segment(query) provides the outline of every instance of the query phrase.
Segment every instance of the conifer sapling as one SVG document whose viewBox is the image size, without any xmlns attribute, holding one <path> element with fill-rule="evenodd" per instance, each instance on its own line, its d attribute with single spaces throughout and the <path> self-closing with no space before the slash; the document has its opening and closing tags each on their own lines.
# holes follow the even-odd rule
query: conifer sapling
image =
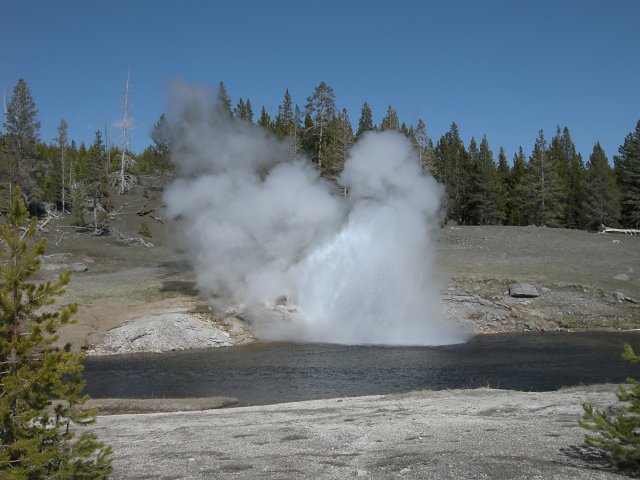
<svg viewBox="0 0 640 480">
<path fill-rule="evenodd" d="M 627 382 L 629 386 L 621 386 L 616 394 L 617 398 L 625 404 L 621 409 L 613 413 L 596 410 L 589 404 L 583 404 L 584 414 L 579 423 L 583 427 L 594 433 L 585 435 L 585 443 L 597 451 L 615 467 L 625 470 L 630 470 L 640 474 L 640 382 L 634 379 L 628 378 Z M 633 363 L 639 362 L 640 358 L 629 344 L 625 344 L 622 358 Z"/>
<path fill-rule="evenodd" d="M 45 240 L 32 242 L 36 231 L 36 218 L 31 219 L 26 228 L 28 214 L 18 190 L 15 188 L 6 221 L 0 228 L 0 477 L 11 479 L 34 479 L 45 478 L 68 479 L 103 479 L 110 471 L 110 448 L 100 444 L 94 435 L 84 433 L 76 436 L 73 425 L 93 422 L 96 411 L 83 411 L 79 408 L 88 398 L 82 394 L 83 382 L 81 377 L 83 356 L 71 351 L 68 345 L 62 349 L 54 348 L 59 328 L 72 322 L 72 316 L 78 308 L 75 304 L 53 307 L 56 297 L 63 295 L 71 275 L 70 271 L 61 274 L 56 281 L 39 282 L 33 279 L 41 264 L 40 257 L 44 252 Z"/>
</svg>

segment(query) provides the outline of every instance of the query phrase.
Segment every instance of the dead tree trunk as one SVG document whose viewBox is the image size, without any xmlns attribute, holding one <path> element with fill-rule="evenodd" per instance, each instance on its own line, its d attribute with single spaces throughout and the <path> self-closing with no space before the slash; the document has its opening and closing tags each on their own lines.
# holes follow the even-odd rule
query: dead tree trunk
<svg viewBox="0 0 640 480">
<path fill-rule="evenodd" d="M 127 155 L 128 137 L 127 139 L 128 128 L 130 121 L 128 98 L 130 78 L 130 67 L 129 69 L 125 86 L 123 111 L 124 110 L 122 126 L 122 143 L 121 162 L 119 176 L 119 182 L 120 186 L 119 190 L 121 195 L 133 186 L 134 179 L 126 174 L 126 168 L 134 165 L 135 163 L 132 158 Z"/>
</svg>

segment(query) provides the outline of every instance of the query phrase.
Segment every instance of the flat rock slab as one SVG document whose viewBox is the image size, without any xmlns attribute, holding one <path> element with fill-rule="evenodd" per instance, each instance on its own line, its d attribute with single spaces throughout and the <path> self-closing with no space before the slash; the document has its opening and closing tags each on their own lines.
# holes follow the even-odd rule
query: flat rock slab
<svg viewBox="0 0 640 480">
<path fill-rule="evenodd" d="M 534 298 L 540 295 L 536 287 L 528 283 L 518 283 L 510 287 L 509 292 L 509 296 L 517 298 Z"/>
<path fill-rule="evenodd" d="M 286 479 L 293 478 L 342 479 L 357 476 L 373 479 L 533 479 L 570 480 L 586 478 L 596 480 L 621 478 L 618 474 L 607 470 L 580 452 L 585 432 L 577 423 L 582 413 L 581 402 L 588 402 L 599 408 L 615 403 L 616 386 L 606 385 L 540 393 L 493 390 L 488 389 L 414 392 L 409 394 L 323 400 L 266 406 L 237 408 L 186 413 L 100 416 L 95 424 L 82 429 L 92 431 L 114 449 L 114 479 Z"/>
<path fill-rule="evenodd" d="M 196 411 L 224 408 L 237 404 L 237 399 L 225 397 L 205 397 L 201 398 L 183 398 L 141 399 L 112 398 L 100 399 L 90 399 L 82 407 L 88 409 L 98 408 L 101 415 L 128 414 L 155 413 L 161 412 Z"/>
</svg>

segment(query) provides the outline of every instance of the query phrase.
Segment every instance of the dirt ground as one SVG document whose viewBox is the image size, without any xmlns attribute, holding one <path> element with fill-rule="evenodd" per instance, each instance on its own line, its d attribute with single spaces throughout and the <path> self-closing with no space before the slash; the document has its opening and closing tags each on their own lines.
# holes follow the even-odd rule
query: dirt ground
<svg viewBox="0 0 640 480">
<path fill-rule="evenodd" d="M 438 254 L 436 277 L 441 286 L 444 313 L 454 320 L 472 323 L 478 333 L 537 330 L 559 330 L 630 329 L 640 326 L 640 276 L 640 236 L 629 236 L 537 227 L 476 227 L 447 225 L 437 231 L 436 245 Z M 171 226 L 164 220 L 160 192 L 138 187 L 125 195 L 112 195 L 111 201 L 114 207 L 109 220 L 110 228 L 124 235 L 97 237 L 70 226 L 68 217 L 48 222 L 45 234 L 49 241 L 40 277 L 52 278 L 61 271 L 77 263 L 86 266 L 86 271 L 74 273 L 65 301 L 79 302 L 77 323 L 62 330 L 60 343 L 70 343 L 76 348 L 91 349 L 106 332 L 141 316 L 177 312 L 188 312 L 204 317 L 221 328 L 229 327 L 219 322 L 224 313 L 211 310 L 205 299 L 199 297 L 192 272 L 184 256 L 169 245 Z M 519 299 L 508 296 L 509 289 L 516 281 L 534 284 L 541 295 L 536 298 Z M 149 228 L 151 236 L 143 236 L 138 233 L 143 220 Z M 132 241 L 124 242 L 122 237 L 142 238 L 147 246 Z"/>
<path fill-rule="evenodd" d="M 462 304 L 463 308 L 458 313 L 474 322 L 479 332 L 489 333 L 497 331 L 530 330 L 567 330 L 634 329 L 640 327 L 640 242 L 640 236 L 629 236 L 537 227 L 476 227 L 444 226 L 438 240 L 438 273 L 449 280 L 443 292 L 445 307 L 452 303 Z M 540 297 L 528 299 L 515 299 L 508 295 L 509 287 L 518 282 L 532 283 L 540 293 Z"/>
</svg>

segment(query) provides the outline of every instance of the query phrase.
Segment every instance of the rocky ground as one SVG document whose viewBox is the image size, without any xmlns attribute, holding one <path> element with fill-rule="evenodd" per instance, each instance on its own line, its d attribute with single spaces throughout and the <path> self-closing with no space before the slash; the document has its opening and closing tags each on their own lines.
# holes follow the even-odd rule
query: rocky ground
<svg viewBox="0 0 640 480">
<path fill-rule="evenodd" d="M 439 257 L 438 272 L 450 281 L 443 290 L 443 301 L 449 316 L 458 316 L 473 321 L 479 333 L 489 333 L 506 331 L 551 330 L 589 330 L 634 329 L 640 326 L 640 236 L 623 236 L 539 227 L 453 227 L 442 228 L 438 244 Z M 540 296 L 533 298 L 514 298 L 509 295 L 509 289 L 519 282 L 526 282 L 535 286 Z"/>
<path fill-rule="evenodd" d="M 398 395 L 323 400 L 266 406 L 192 412 L 102 416 L 90 429 L 114 447 L 114 479 L 215 479 L 219 478 L 270 479 L 308 478 L 339 479 L 358 477 L 373 479 L 531 479 L 615 479 L 621 476 L 604 468 L 601 462 L 582 446 L 584 430 L 578 426 L 583 401 L 603 408 L 615 402 L 614 386 L 606 385 L 539 393 L 483 389 L 421 392 Z"/>
</svg>

